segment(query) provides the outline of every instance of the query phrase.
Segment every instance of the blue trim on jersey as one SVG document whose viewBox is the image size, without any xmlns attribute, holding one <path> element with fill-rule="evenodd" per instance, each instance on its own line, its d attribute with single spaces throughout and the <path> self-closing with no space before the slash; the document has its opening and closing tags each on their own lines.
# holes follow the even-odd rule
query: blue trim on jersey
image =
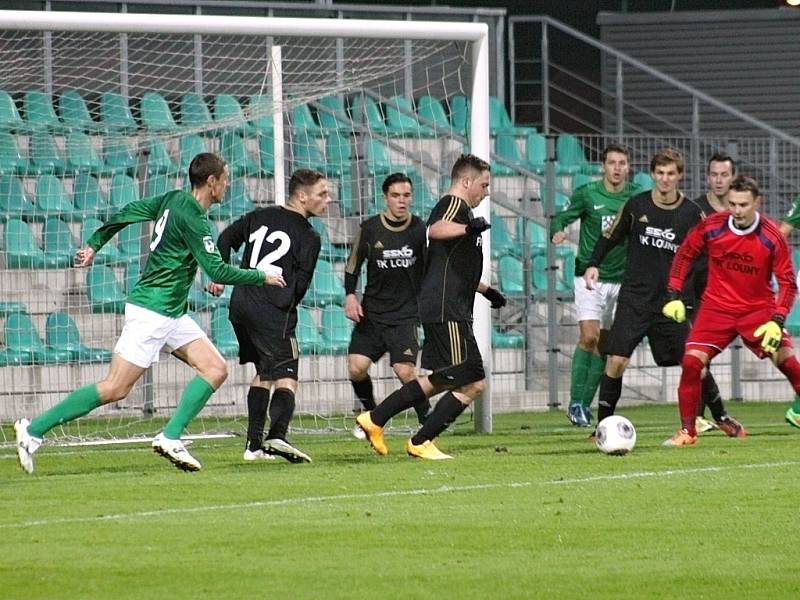
<svg viewBox="0 0 800 600">
<path fill-rule="evenodd" d="M 727 221 L 725 221 L 714 230 L 708 231 L 704 235 L 704 240 L 708 241 L 717 237 L 725 233 L 729 229 Z"/>
</svg>

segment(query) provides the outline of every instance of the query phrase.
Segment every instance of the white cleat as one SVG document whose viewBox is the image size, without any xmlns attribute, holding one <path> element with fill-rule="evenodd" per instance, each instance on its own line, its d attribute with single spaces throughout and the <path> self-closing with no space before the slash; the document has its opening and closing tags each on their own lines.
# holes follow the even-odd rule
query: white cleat
<svg viewBox="0 0 800 600">
<path fill-rule="evenodd" d="M 243 455 L 243 460 L 246 462 L 273 461 L 276 457 L 274 455 L 268 454 L 263 448 L 253 451 L 246 449 Z"/>
<path fill-rule="evenodd" d="M 172 440 L 165 437 L 163 433 L 159 433 L 152 441 L 152 445 L 153 451 L 169 460 L 178 468 L 185 471 L 200 471 L 201 465 L 186 449 L 180 440 Z"/>
<path fill-rule="evenodd" d="M 311 458 L 306 454 L 300 450 L 294 447 L 286 441 L 278 438 L 265 440 L 265 448 L 267 453 L 271 455 L 280 456 L 288 461 L 292 463 L 312 462 Z"/>
<path fill-rule="evenodd" d="M 33 473 L 34 469 L 33 455 L 42 443 L 42 439 L 31 436 L 28 432 L 28 427 L 30 423 L 28 419 L 23 418 L 14 423 L 14 427 L 16 438 L 18 461 L 22 469 L 29 474 Z"/>
<path fill-rule="evenodd" d="M 362 440 L 366 440 L 366 435 L 362 428 L 357 424 L 356 424 L 351 431 L 352 435 L 357 439 Z"/>
</svg>

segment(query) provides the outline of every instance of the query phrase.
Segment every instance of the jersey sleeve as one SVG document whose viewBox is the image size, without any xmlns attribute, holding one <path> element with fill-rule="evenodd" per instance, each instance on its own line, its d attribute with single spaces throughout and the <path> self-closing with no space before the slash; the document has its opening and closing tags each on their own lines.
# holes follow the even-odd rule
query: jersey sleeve
<svg viewBox="0 0 800 600">
<path fill-rule="evenodd" d="M 427 226 L 429 227 L 438 221 L 449 221 L 462 224 L 468 224 L 470 220 L 470 210 L 465 201 L 455 196 L 447 196 L 434 207 L 428 219 Z"/>
<path fill-rule="evenodd" d="M 551 220 L 549 230 L 551 238 L 556 233 L 563 230 L 573 222 L 581 217 L 585 209 L 586 190 L 584 186 L 580 186 L 570 197 L 568 205 L 560 212 L 555 215 Z"/>
<path fill-rule="evenodd" d="M 597 242 L 587 263 L 587 267 L 598 267 L 602 262 L 608 252 L 625 240 L 631 231 L 632 215 L 631 202 L 626 202 L 619 210 L 615 219 L 611 226 L 602 233 Z"/>
<path fill-rule="evenodd" d="M 221 232 L 217 241 L 217 247 L 222 259 L 225 264 L 230 264 L 230 257 L 231 251 L 238 251 L 244 242 L 247 231 L 247 225 L 248 215 L 244 215 L 232 223 Z"/>
<path fill-rule="evenodd" d="M 705 225 L 702 220 L 690 230 L 680 245 L 671 265 L 667 286 L 668 291 L 680 292 L 683 289 L 684 283 L 692 268 L 694 261 L 701 253 L 705 246 Z"/>
<path fill-rule="evenodd" d="M 355 235 L 352 244 L 351 251 L 345 266 L 344 281 L 346 294 L 355 293 L 362 265 L 367 256 L 367 250 L 368 242 L 363 223 Z"/>
<path fill-rule="evenodd" d="M 198 216 L 184 213 L 180 224 L 186 245 L 202 270 L 216 283 L 230 285 L 242 284 L 247 285 L 260 285 L 264 283 L 264 274 L 257 270 L 239 269 L 223 262 L 222 256 L 213 241 L 207 220 Z"/>
<path fill-rule="evenodd" d="M 321 238 L 315 231 L 308 244 L 303 246 L 298 256 L 298 261 L 296 265 L 295 296 L 294 300 L 295 305 L 299 305 L 306 293 L 310 284 L 321 248 Z"/>
<path fill-rule="evenodd" d="M 164 196 L 155 196 L 127 203 L 120 211 L 115 214 L 102 226 L 95 231 L 87 241 L 87 245 L 97 252 L 119 231 L 130 224 L 140 222 L 151 221 L 157 218 L 162 201 Z"/>
<path fill-rule="evenodd" d="M 800 228 L 800 194 L 794 198 L 791 209 L 787 214 L 781 221 L 795 228 Z"/>
<path fill-rule="evenodd" d="M 774 256 L 772 269 L 778 284 L 778 292 L 776 300 L 776 312 L 785 318 L 792 309 L 797 293 L 797 285 L 794 270 L 791 259 L 791 254 L 787 245 L 786 238 L 782 235 L 776 235 L 776 247 Z"/>
</svg>

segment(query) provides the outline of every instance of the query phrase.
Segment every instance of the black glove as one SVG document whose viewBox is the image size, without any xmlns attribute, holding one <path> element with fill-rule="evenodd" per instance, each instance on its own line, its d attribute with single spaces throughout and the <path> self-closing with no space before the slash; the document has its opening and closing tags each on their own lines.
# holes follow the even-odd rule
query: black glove
<svg viewBox="0 0 800 600">
<path fill-rule="evenodd" d="M 482 217 L 477 217 L 470 220 L 466 227 L 466 233 L 471 234 L 479 234 L 486 230 L 492 226 Z"/>
<path fill-rule="evenodd" d="M 491 304 L 491 308 L 496 309 L 504 307 L 506 305 L 507 301 L 504 295 L 496 289 L 489 286 L 482 294 Z"/>
</svg>

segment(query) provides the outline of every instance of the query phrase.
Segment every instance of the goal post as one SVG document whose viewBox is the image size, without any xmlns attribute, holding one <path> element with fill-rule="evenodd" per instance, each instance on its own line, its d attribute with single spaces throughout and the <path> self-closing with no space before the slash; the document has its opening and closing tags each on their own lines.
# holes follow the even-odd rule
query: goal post
<svg viewBox="0 0 800 600">
<path fill-rule="evenodd" d="M 321 154 L 327 166 L 336 133 L 312 122 L 299 126 L 305 107 L 312 107 L 319 119 L 332 113 L 326 97 L 348 97 L 349 117 L 341 136 L 354 156 L 328 175 L 335 180 L 336 213 L 320 225 L 336 251 L 345 249 L 355 222 L 368 216 L 382 172 L 370 156 L 374 142 L 387 151 L 386 168 L 408 168 L 435 198 L 443 193 L 453 158 L 464 148 L 488 161 L 491 152 L 489 129 L 489 45 L 487 25 L 482 23 L 35 11 L 0 11 L 0 57 L 6 66 L 0 76 L 0 86 L 20 112 L 19 122 L 0 123 L 0 133 L 10 135 L 27 166 L 1 180 L 20 188 L 31 214 L 18 215 L 24 233 L 46 250 L 50 226 L 63 226 L 77 244 L 90 217 L 102 220 L 103 214 L 79 213 L 86 183 L 112 207 L 112 198 L 126 197 L 118 186 L 131 180 L 140 196 L 185 184 L 181 162 L 193 144 L 237 158 L 232 184 L 253 205 L 282 202 L 290 172 Z M 90 295 L 89 273 L 66 266 L 12 264 L 6 223 L 2 267 L 7 301 L 21 301 L 43 342 L 52 313 L 65 313 L 74 319 L 86 345 L 105 347 L 120 333 L 119 304 L 98 309 Z M 1 421 L 45 410 L 75 387 L 98 380 L 108 365 L 88 358 L 62 362 L 34 354 L 15 356 L 17 366 L 0 367 L 5 399 Z M 429 134 L 413 137 L 375 128 L 366 109 L 372 102 L 388 108 L 395 97 L 416 98 L 427 95 L 447 97 L 460 93 L 469 100 L 467 147 L 458 135 L 437 125 L 424 126 Z M 111 424 L 72 428 L 63 437 L 114 437 L 148 431 L 148 417 L 134 407 L 155 393 L 155 415 L 163 417 L 174 405 L 187 377 L 170 358 L 153 366 L 153 389 L 126 403 L 99 411 Z M 326 428 L 347 426 L 329 419 L 350 394 L 341 349 L 328 354 L 311 351 L 302 366 L 310 381 L 301 380 L 300 395 L 315 402 L 298 399 L 298 412 Z M 486 365 L 487 391 L 475 407 L 475 430 L 491 432 L 492 346 L 489 306 L 481 297 L 475 301 L 475 333 Z M 237 366 L 209 406 L 222 419 L 246 415 L 244 399 L 252 372 Z M 122 239 L 114 249 L 122 258 L 107 257 L 107 270 L 121 287 L 135 276 L 144 255 L 125 256 Z M 49 212 L 43 203 L 45 182 L 75 203 L 75 213 Z M 226 312 L 205 306 L 199 317 L 216 344 Z M 146 123 L 150 91 L 167 98 L 165 122 L 155 125 Z M 323 338 L 329 333 L 327 301 L 312 296 L 314 317 Z M 130 126 L 106 120 L 116 98 L 130 108 Z M 52 137 L 57 162 L 36 165 L 39 146 Z M 99 156 L 100 166 L 71 157 L 75 147 L 88 137 L 86 153 Z M 484 234 L 484 282 L 491 283 L 490 231 Z M 31 90 L 42 92 L 50 104 L 39 123 Z M 74 97 L 85 99 L 89 115 L 69 121 Z M 116 142 L 134 163 L 110 168 Z M 375 396 L 398 386 L 392 375 L 385 374 Z M 490 220 L 489 197 L 474 212 Z M 233 99 L 234 112 L 223 115 L 222 98 Z M 416 117 L 398 103 L 399 119 Z M 144 248 L 147 228 L 132 243 Z M 270 136 L 270 151 L 265 150 L 262 134 Z M 218 215 L 220 230 L 227 221 Z"/>
</svg>

